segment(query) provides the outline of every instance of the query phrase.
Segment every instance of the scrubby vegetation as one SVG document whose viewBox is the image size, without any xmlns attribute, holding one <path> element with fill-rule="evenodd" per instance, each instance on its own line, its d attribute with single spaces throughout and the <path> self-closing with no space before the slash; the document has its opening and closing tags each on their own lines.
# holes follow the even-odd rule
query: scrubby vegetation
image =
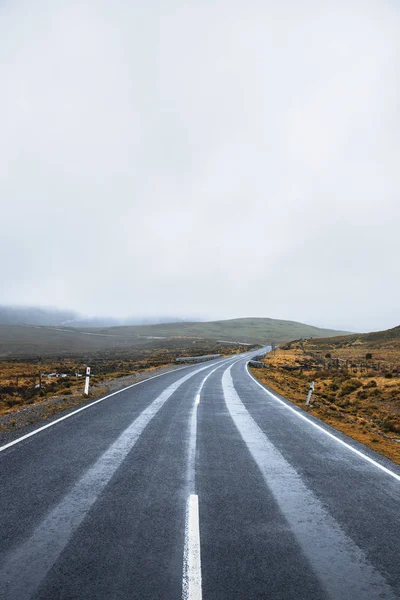
<svg viewBox="0 0 400 600">
<path fill-rule="evenodd" d="M 249 349 L 242 346 L 225 345 L 209 343 L 189 343 L 181 341 L 162 348 L 149 348 L 130 352 L 96 353 L 82 357 L 57 357 L 20 360 L 16 359 L 0 360 L 0 415 L 10 415 L 21 408 L 56 397 L 65 400 L 64 404 L 60 404 L 60 408 L 65 408 L 66 404 L 76 404 L 86 399 L 83 393 L 86 364 L 91 367 L 91 389 L 97 385 L 97 393 L 102 390 L 99 386 L 117 378 L 140 373 L 173 364 L 177 356 L 188 355 L 202 355 L 215 353 L 226 354 L 233 354 Z"/>
<path fill-rule="evenodd" d="M 396 334 L 385 332 L 373 334 L 316 340 L 298 340 L 282 346 L 265 359 L 267 369 L 254 371 L 255 375 L 276 391 L 305 408 L 305 402 L 310 384 L 314 380 L 315 386 L 310 411 L 340 430 L 400 463 L 400 328 L 395 328 Z"/>
</svg>

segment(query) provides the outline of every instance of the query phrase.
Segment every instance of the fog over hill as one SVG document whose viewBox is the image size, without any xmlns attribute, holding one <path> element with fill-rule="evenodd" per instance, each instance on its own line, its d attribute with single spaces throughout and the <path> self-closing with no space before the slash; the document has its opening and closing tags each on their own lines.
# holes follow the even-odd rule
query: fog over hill
<svg viewBox="0 0 400 600">
<path fill-rule="evenodd" d="M 168 323 L 182 323 L 187 320 L 177 317 L 160 316 L 150 317 L 135 317 L 133 316 L 124 318 L 106 317 L 82 317 L 78 316 L 71 320 L 66 320 L 62 322 L 62 325 L 70 327 L 111 327 L 130 326 L 153 325 Z"/>
<path fill-rule="evenodd" d="M 46 308 L 31 306 L 22 306 L 0 305 L 0 325 L 23 325 L 46 326 L 56 326 L 60 325 L 72 327 L 104 327 L 155 324 L 177 322 L 183 322 L 186 320 L 179 317 L 170 317 L 164 316 L 146 317 L 134 316 L 122 318 L 108 317 L 97 317 L 83 316 L 74 311 L 54 308 Z M 199 321 L 202 319 L 195 319 Z"/>
<path fill-rule="evenodd" d="M 78 317 L 78 315 L 72 311 L 68 310 L 35 307 L 7 306 L 2 305 L 0 308 L 0 324 L 5 325 L 34 325 L 53 326 L 61 324 L 66 321 L 70 321 Z"/>
</svg>

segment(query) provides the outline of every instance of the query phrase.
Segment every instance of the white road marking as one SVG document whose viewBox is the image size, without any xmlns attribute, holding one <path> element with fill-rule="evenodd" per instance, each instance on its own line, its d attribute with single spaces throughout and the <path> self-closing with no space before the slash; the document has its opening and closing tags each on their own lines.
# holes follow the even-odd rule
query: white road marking
<svg viewBox="0 0 400 600">
<path fill-rule="evenodd" d="M 192 410 L 190 421 L 189 439 L 188 448 L 187 473 L 187 486 L 189 494 L 195 491 L 195 465 L 196 455 L 197 433 L 197 407 L 198 405 L 196 401 Z"/>
<path fill-rule="evenodd" d="M 268 390 L 259 382 L 255 378 L 248 370 L 248 362 L 246 368 L 247 373 L 260 388 L 267 394 L 282 405 L 288 410 L 291 411 L 299 417 L 332 439 L 363 459 L 381 470 L 400 482 L 400 475 L 399 475 L 382 465 L 359 450 L 347 443 L 307 417 L 306 415 L 292 407 Z"/>
<path fill-rule="evenodd" d="M 268 488 L 271 492 L 310 564 L 332 600 L 343 600 L 349 598 L 360 600 L 394 599 L 395 595 L 383 577 L 368 561 L 363 551 L 345 533 L 315 495 L 306 486 L 297 472 L 270 441 L 244 406 L 234 386 L 229 367 L 223 374 L 222 382 L 225 401 L 229 412 L 243 440 L 246 444 L 263 477 Z"/>
<path fill-rule="evenodd" d="M 168 374 L 174 372 L 192 367 L 194 365 L 188 365 L 183 367 L 165 372 L 148 378 L 139 382 L 130 385 L 117 391 L 107 395 L 68 414 L 42 426 L 29 433 L 18 438 L 0 447 L 0 453 L 8 448 L 17 444 L 28 438 L 33 436 L 44 430 L 57 424 L 111 397 L 122 392 L 151 380 Z"/>
<path fill-rule="evenodd" d="M 6 590 L 6 597 L 26 600 L 31 597 L 64 548 L 116 471 L 132 449 L 148 424 L 172 395 L 183 383 L 203 370 L 210 368 L 210 365 L 200 368 L 181 378 L 165 389 L 120 435 L 87 471 L 55 508 L 51 510 L 26 541 L 9 552 L 5 558 L 0 569 L 0 578 Z M 28 569 L 21 569 L 21 565 L 29 565 Z"/>
<path fill-rule="evenodd" d="M 187 485 L 189 496 L 186 512 L 185 542 L 183 563 L 182 596 L 182 600 L 194 600 L 201 599 L 201 577 L 200 554 L 199 527 L 198 502 L 198 496 L 196 495 L 195 468 L 197 437 L 197 411 L 200 400 L 200 394 L 208 378 L 218 369 L 232 361 L 231 359 L 212 369 L 202 381 L 196 395 L 191 415 L 189 433 L 187 472 Z"/>
<path fill-rule="evenodd" d="M 238 362 L 236 358 L 230 359 L 219 365 L 210 371 L 202 381 L 197 393 L 191 415 L 189 436 L 188 459 L 187 477 L 188 491 L 189 494 L 196 492 L 195 477 L 195 462 L 196 456 L 197 434 L 197 409 L 200 402 L 201 392 L 207 380 L 215 371 L 233 361 L 234 360 Z"/>
<path fill-rule="evenodd" d="M 201 393 L 204 386 L 209 377 L 217 370 L 223 366 L 226 366 L 226 364 L 235 360 L 239 362 L 236 357 L 232 359 L 228 359 L 224 364 L 219 365 L 212 370 L 207 375 L 202 381 L 202 382 L 198 390 L 198 392 L 196 396 L 196 404 L 199 404 L 200 402 Z"/>
<path fill-rule="evenodd" d="M 182 600 L 202 600 L 202 585 L 201 566 L 200 543 L 199 510 L 198 496 L 194 494 L 190 494 L 187 504 L 185 534 L 184 563 Z"/>
</svg>

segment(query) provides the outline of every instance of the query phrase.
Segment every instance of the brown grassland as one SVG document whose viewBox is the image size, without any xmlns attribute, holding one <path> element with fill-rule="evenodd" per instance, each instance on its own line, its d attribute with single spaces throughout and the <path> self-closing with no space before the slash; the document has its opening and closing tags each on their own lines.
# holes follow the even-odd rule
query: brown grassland
<svg viewBox="0 0 400 600">
<path fill-rule="evenodd" d="M 264 359 L 266 369 L 253 369 L 253 373 L 265 384 L 306 410 L 305 403 L 311 382 L 315 381 L 315 389 L 309 409 L 309 412 L 351 437 L 367 445 L 400 465 L 400 328 L 395 328 L 390 336 L 388 331 L 376 334 L 346 336 L 316 340 L 302 340 L 289 343 L 274 351 Z"/>
<path fill-rule="evenodd" d="M 21 427 L 41 419 L 50 417 L 57 411 L 67 409 L 82 403 L 89 399 L 84 394 L 85 366 L 90 365 L 91 369 L 90 392 L 88 396 L 92 399 L 103 395 L 108 392 L 110 383 L 125 377 L 130 376 L 129 383 L 149 372 L 174 365 L 176 357 L 214 353 L 225 355 L 246 351 L 246 347 L 210 343 L 196 344 L 195 353 L 186 340 L 180 344 L 175 342 L 171 347 L 144 349 L 124 353 L 120 352 L 117 358 L 111 358 L 109 353 L 97 353 L 91 356 L 81 357 L 68 357 L 15 360 L 8 359 L 0 360 L 0 431 Z M 41 411 L 28 410 L 28 407 L 37 408 Z M 24 415 L 29 411 L 29 416 Z"/>
</svg>

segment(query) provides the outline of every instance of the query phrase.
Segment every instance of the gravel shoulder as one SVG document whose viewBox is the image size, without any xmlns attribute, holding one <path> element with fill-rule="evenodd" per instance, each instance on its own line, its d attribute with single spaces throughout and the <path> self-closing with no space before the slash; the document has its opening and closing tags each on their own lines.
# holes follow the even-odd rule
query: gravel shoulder
<svg viewBox="0 0 400 600">
<path fill-rule="evenodd" d="M 70 395 L 59 395 L 41 400 L 33 404 L 23 406 L 4 415 L 0 415 L 0 446 L 8 443 L 19 437 L 25 435 L 40 426 L 56 420 L 65 415 L 102 397 L 149 378 L 153 376 L 173 371 L 183 367 L 181 365 L 170 364 L 163 367 L 140 371 L 126 376 L 113 379 L 91 386 L 88 398 L 82 394 Z"/>
</svg>

